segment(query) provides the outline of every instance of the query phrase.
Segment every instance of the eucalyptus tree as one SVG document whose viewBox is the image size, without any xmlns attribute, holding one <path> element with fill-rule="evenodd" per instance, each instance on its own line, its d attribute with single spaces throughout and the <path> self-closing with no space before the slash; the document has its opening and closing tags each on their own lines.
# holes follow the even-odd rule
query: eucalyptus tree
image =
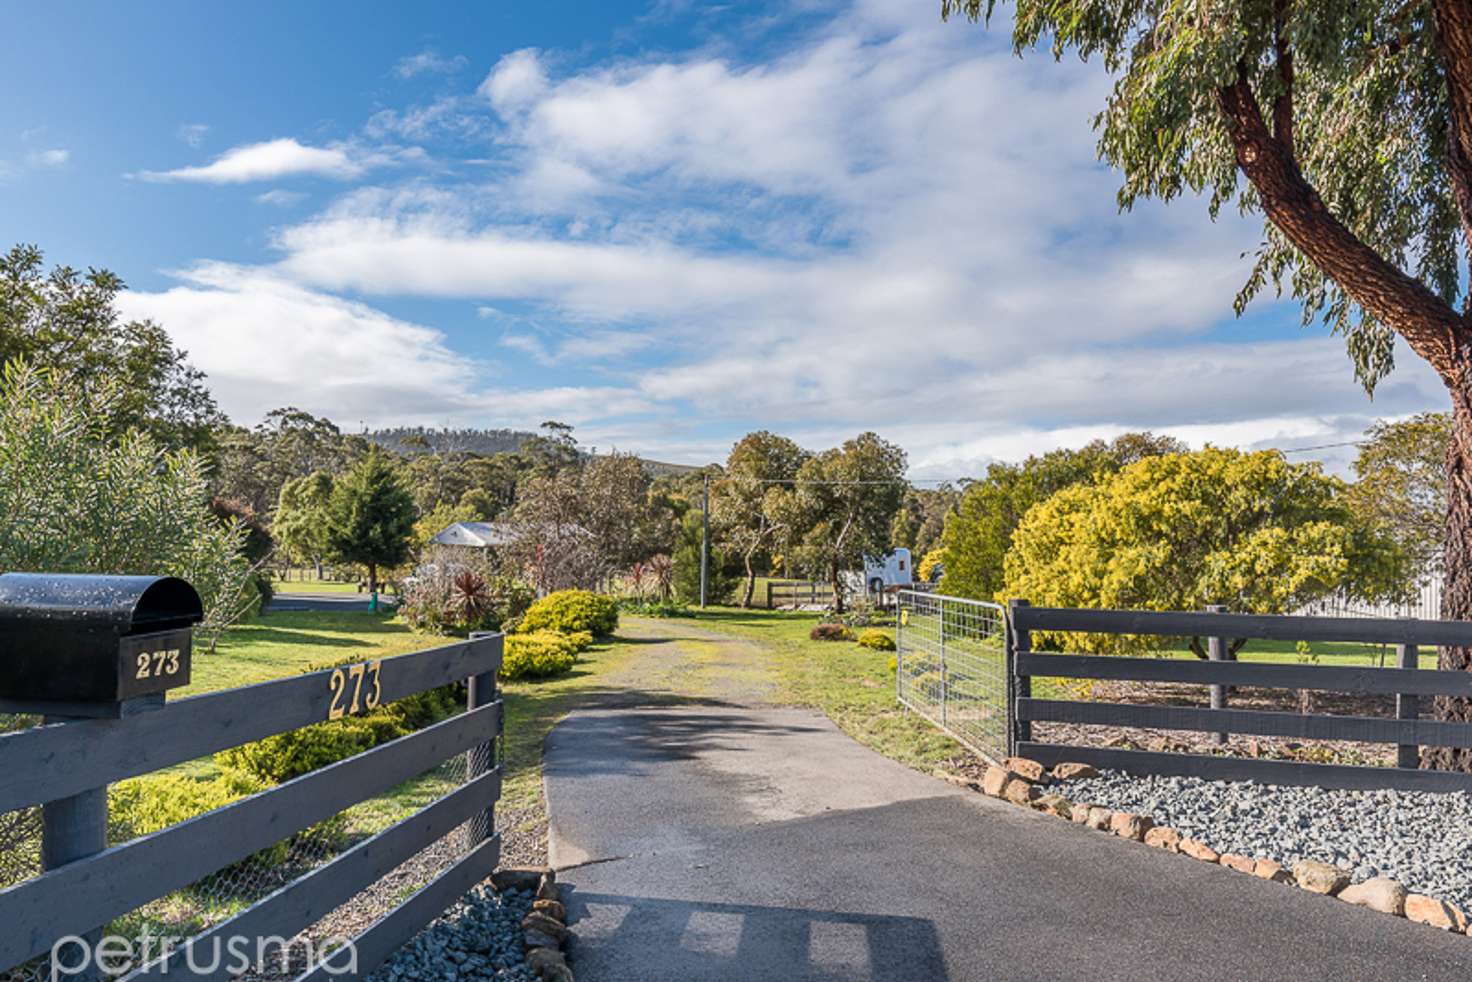
<svg viewBox="0 0 1472 982">
<path fill-rule="evenodd" d="M 712 510 L 717 525 L 731 545 L 742 557 L 745 579 L 741 606 L 750 608 L 756 580 L 756 558 L 765 549 L 770 549 L 787 527 L 782 518 L 780 502 L 784 488 L 790 488 L 797 476 L 798 471 L 809 455 L 790 439 L 765 431 L 758 431 L 746 435 L 734 445 L 726 463 L 725 474 L 714 484 Z"/>
<path fill-rule="evenodd" d="M 1058 59 L 1069 50 L 1101 60 L 1115 82 L 1096 123 L 1099 155 L 1124 174 L 1118 202 L 1126 209 L 1139 199 L 1200 195 L 1212 217 L 1230 206 L 1264 218 L 1264 239 L 1236 304 L 1238 311 L 1265 289 L 1289 291 L 1300 302 L 1305 324 L 1319 318 L 1344 339 L 1357 377 L 1368 391 L 1392 369 L 1395 336 L 1435 369 L 1449 393 L 1455 423 L 1446 459 L 1448 488 L 1443 617 L 1472 619 L 1472 315 L 1464 274 L 1472 236 L 1472 6 L 1462 0 L 1181 0 L 1016 0 L 1013 43 L 1019 53 L 1045 43 Z M 997 0 L 941 0 L 941 14 L 990 19 Z M 1472 769 L 1472 750 L 1428 753 L 1427 763 Z M 1472 702 L 1437 700 L 1438 718 L 1472 721 Z M 1441 668 L 1472 669 L 1472 647 L 1442 649 Z"/>
</svg>

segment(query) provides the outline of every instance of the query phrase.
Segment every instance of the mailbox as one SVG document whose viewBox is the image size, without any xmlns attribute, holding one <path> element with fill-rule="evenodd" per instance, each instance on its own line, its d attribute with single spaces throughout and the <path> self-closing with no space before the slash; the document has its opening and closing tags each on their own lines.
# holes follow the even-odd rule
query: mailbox
<svg viewBox="0 0 1472 982">
<path fill-rule="evenodd" d="M 121 707 L 133 701 L 158 703 L 166 690 L 189 684 L 193 625 L 203 618 L 201 601 L 193 586 L 174 577 L 7 573 L 0 576 L 0 703 L 6 711 L 49 712 L 58 715 L 121 716 Z"/>
</svg>

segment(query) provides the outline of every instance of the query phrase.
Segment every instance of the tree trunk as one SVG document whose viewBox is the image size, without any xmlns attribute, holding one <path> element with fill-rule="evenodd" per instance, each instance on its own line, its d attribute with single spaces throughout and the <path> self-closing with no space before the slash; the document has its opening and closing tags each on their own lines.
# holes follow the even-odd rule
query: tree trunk
<svg viewBox="0 0 1472 982">
<path fill-rule="evenodd" d="M 844 595 L 841 587 L 839 563 L 836 559 L 830 563 L 830 568 L 831 584 L 834 592 L 835 602 L 835 612 L 841 614 L 845 612 Z"/>
<path fill-rule="evenodd" d="M 1454 417 L 1452 436 L 1447 453 L 1447 524 L 1443 552 L 1443 588 L 1440 617 L 1446 620 L 1472 620 L 1472 385 L 1453 391 Z M 1422 766 L 1441 769 L 1472 770 L 1472 749 L 1463 748 L 1427 747 L 1422 752 Z M 1472 722 L 1472 701 L 1438 696 L 1434 703 L 1434 718 L 1445 721 Z M 1438 668 L 1442 670 L 1472 671 L 1472 647 L 1444 647 L 1439 650 Z"/>
<path fill-rule="evenodd" d="M 368 563 L 368 589 L 370 596 L 377 593 L 377 586 L 378 584 L 376 563 Z"/>
<path fill-rule="evenodd" d="M 746 575 L 746 584 L 741 606 L 747 609 L 751 607 L 754 592 L 756 575 L 753 568 L 752 559 L 755 548 L 745 554 L 744 559 Z"/>
</svg>

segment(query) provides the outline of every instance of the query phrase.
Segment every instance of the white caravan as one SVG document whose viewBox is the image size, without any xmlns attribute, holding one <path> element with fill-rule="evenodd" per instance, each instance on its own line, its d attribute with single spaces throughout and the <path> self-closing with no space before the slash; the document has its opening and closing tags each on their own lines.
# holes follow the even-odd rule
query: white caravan
<svg viewBox="0 0 1472 982">
<path fill-rule="evenodd" d="M 867 590 L 872 594 L 878 594 L 892 588 L 908 587 L 913 585 L 913 570 L 910 551 L 905 548 L 899 548 L 884 556 L 864 556 L 864 579 Z"/>
</svg>

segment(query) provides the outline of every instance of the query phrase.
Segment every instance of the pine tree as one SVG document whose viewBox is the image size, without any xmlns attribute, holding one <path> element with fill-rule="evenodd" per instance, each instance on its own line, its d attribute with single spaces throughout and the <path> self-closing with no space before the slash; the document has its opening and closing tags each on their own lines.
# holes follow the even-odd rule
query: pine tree
<svg viewBox="0 0 1472 982">
<path fill-rule="evenodd" d="M 413 499 L 384 453 L 375 447 L 347 472 L 335 481 L 328 507 L 328 542 L 333 552 L 344 561 L 367 566 L 370 593 L 377 593 L 379 566 L 396 566 L 410 557 L 410 540 L 417 515 Z"/>
</svg>

